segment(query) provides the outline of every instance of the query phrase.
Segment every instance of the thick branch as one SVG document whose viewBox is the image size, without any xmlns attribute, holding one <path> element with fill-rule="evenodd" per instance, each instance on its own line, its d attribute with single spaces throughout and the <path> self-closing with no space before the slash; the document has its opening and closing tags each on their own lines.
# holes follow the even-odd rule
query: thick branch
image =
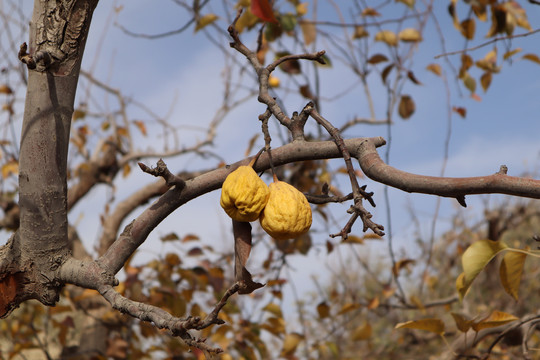
<svg viewBox="0 0 540 360">
<path fill-rule="evenodd" d="M 112 244 L 102 258 L 101 263 L 108 272 L 115 274 L 120 270 L 127 259 L 145 240 L 151 231 L 164 219 L 180 206 L 193 199 L 212 191 L 220 188 L 227 175 L 241 165 L 247 165 L 251 159 L 248 158 L 229 166 L 210 171 L 194 178 L 186 181 L 186 186 L 180 191 L 175 188 L 170 189 L 150 206 L 130 224 L 130 228 L 125 230 L 122 236 Z M 283 165 L 288 163 L 307 160 L 337 158 L 343 156 L 333 141 L 310 142 L 297 141 L 272 150 L 272 159 L 275 166 Z M 255 171 L 260 172 L 270 169 L 270 163 L 268 153 L 262 153 L 254 167 Z M 365 139 L 360 138 L 343 141 L 350 153 L 357 154 L 357 149 Z"/>
<path fill-rule="evenodd" d="M 456 178 L 427 176 L 408 173 L 397 169 L 385 164 L 378 154 L 375 148 L 385 144 L 384 138 L 378 137 L 364 140 L 357 150 L 357 158 L 364 173 L 373 180 L 411 193 L 415 192 L 445 197 L 462 198 L 466 195 L 495 193 L 539 199 L 540 195 L 540 180 L 508 176 L 502 173 L 495 173 L 491 175 L 475 177 Z"/>
</svg>

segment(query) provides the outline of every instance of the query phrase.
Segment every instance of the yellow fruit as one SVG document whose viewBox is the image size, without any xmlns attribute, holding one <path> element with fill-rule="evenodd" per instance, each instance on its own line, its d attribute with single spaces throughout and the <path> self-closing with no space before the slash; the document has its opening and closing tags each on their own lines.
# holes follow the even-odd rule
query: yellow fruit
<svg viewBox="0 0 540 360">
<path fill-rule="evenodd" d="M 279 87 L 280 85 L 280 79 L 274 76 L 270 75 L 268 81 L 270 87 Z"/>
<path fill-rule="evenodd" d="M 251 166 L 241 166 L 228 175 L 222 186 L 220 204 L 228 215 L 233 219 L 237 221 L 248 222 L 256 220 L 265 206 L 269 197 L 269 188 L 264 182 L 256 173 Z"/>
<path fill-rule="evenodd" d="M 311 226 L 312 220 L 312 214 L 310 206 L 305 196 L 293 186 L 281 181 L 276 181 L 269 185 L 270 195 L 266 206 L 260 216 L 260 223 L 262 227 L 269 235 L 278 240 L 284 240 L 298 237 L 307 232 Z"/>
</svg>

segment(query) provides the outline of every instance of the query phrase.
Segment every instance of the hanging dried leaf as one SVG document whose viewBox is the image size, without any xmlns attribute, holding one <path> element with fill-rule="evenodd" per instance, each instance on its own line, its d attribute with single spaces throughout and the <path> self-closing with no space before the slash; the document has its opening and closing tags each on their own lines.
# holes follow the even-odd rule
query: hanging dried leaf
<svg viewBox="0 0 540 360">
<path fill-rule="evenodd" d="M 409 265 L 412 265 L 416 263 L 416 261 L 412 259 L 402 259 L 398 261 L 397 261 L 394 266 L 392 270 L 394 275 L 397 277 L 399 275 L 400 271 L 404 269 L 408 269 Z"/>
<path fill-rule="evenodd" d="M 467 73 L 463 79 L 463 82 L 466 88 L 472 93 L 474 93 L 476 89 L 476 80 Z"/>
<path fill-rule="evenodd" d="M 363 38 L 369 36 L 369 32 L 362 26 L 355 26 L 355 29 L 353 35 L 353 39 L 358 39 Z"/>
<path fill-rule="evenodd" d="M 456 324 L 457 329 L 461 332 L 465 333 L 471 328 L 473 321 L 468 319 L 465 317 L 459 314 L 455 313 L 452 312 L 451 314 Z"/>
<path fill-rule="evenodd" d="M 288 358 L 292 356 L 296 350 L 296 349 L 301 341 L 303 340 L 303 336 L 299 334 L 295 333 L 291 333 L 286 335 L 284 340 L 283 341 L 283 347 L 281 352 L 281 356 L 284 357 Z"/>
<path fill-rule="evenodd" d="M 412 98 L 408 95 L 402 95 L 400 101 L 398 108 L 398 112 L 400 116 L 404 119 L 406 119 L 410 118 L 415 111 L 415 104 Z"/>
<path fill-rule="evenodd" d="M 497 59 L 497 49 L 495 48 L 486 54 L 486 56 L 482 59 L 476 62 L 476 66 L 486 71 L 494 72 L 496 73 L 500 71 L 500 67 L 497 67 L 496 63 Z"/>
<path fill-rule="evenodd" d="M 4 94 L 9 95 L 13 93 L 12 89 L 7 85 L 6 84 L 2 84 L 1 86 L 0 84 L 0 94 Z"/>
<path fill-rule="evenodd" d="M 369 323 L 365 323 L 354 330 L 352 334 L 352 340 L 354 341 L 358 341 L 367 340 L 371 338 L 372 334 L 372 328 L 370 324 Z"/>
<path fill-rule="evenodd" d="M 538 64 L 540 64 L 540 58 L 539 56 L 535 54 L 530 53 L 525 55 L 521 58 L 537 63 Z"/>
<path fill-rule="evenodd" d="M 381 15 L 376 9 L 369 7 L 367 7 L 363 9 L 361 13 L 361 16 L 365 17 L 372 16 L 381 16 Z"/>
<path fill-rule="evenodd" d="M 379 63 L 388 61 L 388 59 L 385 55 L 381 54 L 375 54 L 368 59 L 368 63 L 373 64 L 377 64 Z"/>
<path fill-rule="evenodd" d="M 274 303 L 270 303 L 266 305 L 262 310 L 271 313 L 277 317 L 280 318 L 284 317 L 283 316 L 280 306 Z"/>
<path fill-rule="evenodd" d="M 486 92 L 490 85 L 492 80 L 492 73 L 490 72 L 486 72 L 481 76 L 480 81 L 483 91 Z"/>
<path fill-rule="evenodd" d="M 278 23 L 275 17 L 271 6 L 269 0 L 251 0 L 251 7 L 250 9 L 253 14 L 260 19 L 267 22 Z"/>
<path fill-rule="evenodd" d="M 315 99 L 315 96 L 308 85 L 307 84 L 305 85 L 300 86 L 299 91 L 300 94 L 304 97 L 308 99 Z"/>
<path fill-rule="evenodd" d="M 442 74 L 442 69 L 440 65 L 438 64 L 430 64 L 425 68 L 428 70 L 432 72 L 438 76 L 441 76 Z"/>
<path fill-rule="evenodd" d="M 17 176 L 18 175 L 19 167 L 18 161 L 14 160 L 11 160 L 6 163 L 2 165 L 1 171 L 2 173 L 2 177 L 5 179 L 9 177 L 11 175 Z"/>
<path fill-rule="evenodd" d="M 139 130 L 143 136 L 146 136 L 147 134 L 147 130 L 144 122 L 139 120 L 134 120 L 133 122 L 135 125 Z"/>
<path fill-rule="evenodd" d="M 467 117 L 466 116 L 466 108 L 460 107 L 452 107 L 452 111 L 453 111 L 457 113 L 463 118 Z"/>
<path fill-rule="evenodd" d="M 415 320 L 397 324 L 395 327 L 397 329 L 407 328 L 414 329 L 429 331 L 435 333 L 439 335 L 444 335 L 445 327 L 444 323 L 439 319 L 434 318 L 432 319 Z"/>
<path fill-rule="evenodd" d="M 522 49 L 520 48 L 516 48 L 516 49 L 509 51 L 506 52 L 503 56 L 503 60 L 507 60 L 508 59 L 514 55 L 522 51 Z"/>
<path fill-rule="evenodd" d="M 179 238 L 177 234 L 173 232 L 170 233 L 164 236 L 160 237 L 160 240 L 163 242 L 174 241 L 179 240 Z"/>
<path fill-rule="evenodd" d="M 291 75 L 300 74 L 301 72 L 301 66 L 299 61 L 295 59 L 293 60 L 285 61 L 279 65 L 279 68 L 284 72 Z M 290 55 L 290 53 L 288 52 L 280 52 L 276 53 L 276 59 L 278 59 L 282 57 Z"/>
<path fill-rule="evenodd" d="M 357 309 L 360 308 L 360 304 L 356 303 L 345 303 L 347 304 L 343 305 L 339 312 L 338 311 L 337 315 L 342 315 L 349 312 Z"/>
<path fill-rule="evenodd" d="M 406 5 L 410 8 L 412 9 L 413 8 L 415 4 L 415 0 L 396 0 L 396 2 L 400 2 Z"/>
<path fill-rule="evenodd" d="M 457 285 L 459 293 L 464 295 L 476 277 L 495 256 L 508 248 L 506 244 L 500 241 L 481 240 L 472 244 L 462 255 L 462 264 L 464 272 L 462 278 L 458 277 Z"/>
<path fill-rule="evenodd" d="M 86 115 L 86 111 L 85 111 L 82 109 L 75 109 L 73 112 L 72 116 L 72 120 L 75 121 L 80 120 L 78 119 L 83 119 Z"/>
<path fill-rule="evenodd" d="M 307 2 L 305 3 L 299 3 L 295 8 L 297 15 L 300 17 L 306 14 L 307 14 L 308 10 L 308 4 Z"/>
<path fill-rule="evenodd" d="M 473 322 L 472 328 L 477 332 L 483 329 L 496 327 L 518 320 L 519 318 L 507 313 L 499 311 L 493 311 L 488 317 L 477 322 Z"/>
<path fill-rule="evenodd" d="M 386 66 L 381 73 L 381 76 L 383 83 L 386 83 L 386 80 L 387 78 L 394 66 L 394 64 L 389 64 L 391 65 Z"/>
<path fill-rule="evenodd" d="M 461 22 L 461 25 L 460 30 L 462 34 L 466 39 L 470 40 L 474 39 L 475 31 L 475 22 L 474 18 L 470 18 Z"/>
<path fill-rule="evenodd" d="M 297 24 L 297 19 L 295 15 L 293 14 L 287 13 L 289 14 L 283 14 L 279 16 L 279 23 L 281 27 L 286 33 L 291 34 L 291 33 L 295 28 Z"/>
<path fill-rule="evenodd" d="M 407 73 L 407 77 L 415 84 L 418 85 L 422 85 L 422 84 L 416 77 L 412 71 L 408 71 Z"/>
<path fill-rule="evenodd" d="M 407 28 L 399 32 L 399 40 L 403 41 L 404 42 L 417 42 L 422 41 L 422 36 L 420 32 L 416 29 L 414 28 Z"/>
<path fill-rule="evenodd" d="M 383 42 L 390 46 L 397 46 L 398 42 L 398 38 L 396 34 L 393 31 L 389 30 L 383 30 L 378 32 L 375 36 L 375 41 L 378 41 Z"/>
<path fill-rule="evenodd" d="M 461 59 L 461 66 L 459 72 L 459 78 L 462 79 L 467 75 L 467 72 L 473 64 L 474 63 L 472 57 L 466 54 L 462 54 Z"/>
<path fill-rule="evenodd" d="M 500 266 L 500 276 L 501 282 L 505 291 L 517 301 L 519 297 L 518 295 L 519 291 L 519 287 L 521 280 L 522 275 L 527 254 L 519 252 L 509 251 L 504 256 Z"/>
<path fill-rule="evenodd" d="M 312 22 L 301 21 L 300 24 L 304 40 L 305 46 L 309 45 L 315 41 L 317 33 L 316 25 Z"/>
<path fill-rule="evenodd" d="M 317 305 L 317 311 L 319 318 L 323 319 L 328 317 L 330 314 L 330 308 L 326 302 L 322 302 Z"/>
<path fill-rule="evenodd" d="M 233 220 L 233 233 L 235 241 L 235 277 L 236 281 L 243 282 L 243 285 L 238 293 L 241 294 L 248 294 L 259 288 L 263 287 L 264 285 L 253 281 L 250 273 L 245 267 L 250 254 L 252 242 L 251 225 L 247 222 L 241 222 Z"/>
<path fill-rule="evenodd" d="M 200 30 L 216 21 L 219 17 L 215 14 L 206 14 L 199 18 L 196 24 L 195 28 L 195 32 L 197 32 Z"/>
</svg>

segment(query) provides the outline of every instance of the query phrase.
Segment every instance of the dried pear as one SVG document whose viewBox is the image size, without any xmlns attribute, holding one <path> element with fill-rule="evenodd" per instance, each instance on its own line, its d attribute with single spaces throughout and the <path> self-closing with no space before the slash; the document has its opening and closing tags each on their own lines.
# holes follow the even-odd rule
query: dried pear
<svg viewBox="0 0 540 360">
<path fill-rule="evenodd" d="M 312 220 L 312 214 L 310 206 L 305 196 L 294 187 L 285 182 L 275 180 L 275 182 L 269 185 L 270 192 L 270 196 L 266 205 L 259 218 L 262 228 L 271 236 L 277 240 L 284 240 L 298 237 L 307 232 L 311 226 Z"/>
<path fill-rule="evenodd" d="M 259 216 L 266 204 L 269 197 L 269 188 L 265 183 L 256 173 L 251 166 L 241 166 L 228 175 L 222 186 L 222 190 L 221 194 L 220 203 L 227 214 L 233 219 L 237 221 L 248 222 L 255 221 Z"/>
</svg>

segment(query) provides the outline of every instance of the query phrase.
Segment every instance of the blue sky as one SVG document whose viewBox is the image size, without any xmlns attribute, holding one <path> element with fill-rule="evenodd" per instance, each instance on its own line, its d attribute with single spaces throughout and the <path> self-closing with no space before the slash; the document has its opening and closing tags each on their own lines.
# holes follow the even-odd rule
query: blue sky
<svg viewBox="0 0 540 360">
<path fill-rule="evenodd" d="M 163 117 L 174 105 L 170 118 L 174 124 L 187 129 L 180 138 L 189 142 L 205 135 L 198 131 L 186 131 L 194 126 L 204 126 L 210 122 L 222 97 L 221 85 L 223 61 L 221 53 L 200 34 L 194 37 L 192 28 L 179 35 L 151 41 L 127 36 L 113 23 L 117 21 L 128 29 L 149 34 L 172 30 L 186 22 L 184 10 L 169 1 L 153 2 L 139 0 L 107 1 L 101 0 L 95 13 L 82 68 L 93 69 L 96 77 L 146 105 Z M 502 72 L 496 75 L 488 92 L 477 91 L 483 101 L 471 100 L 464 88 L 462 97 L 457 93 L 455 81 L 450 80 L 452 95 L 451 105 L 467 107 L 467 116 L 464 120 L 453 113 L 451 120 L 452 131 L 449 160 L 446 169 L 446 176 L 475 176 L 495 173 L 501 164 L 507 164 L 511 176 L 538 169 L 540 148 L 538 137 L 540 130 L 540 65 L 521 59 L 518 53 L 512 65 L 504 63 Z M 407 85 L 406 92 L 415 98 L 417 109 L 411 120 L 403 121 L 396 116 L 392 130 L 390 164 L 402 170 L 429 175 L 440 174 L 448 121 L 444 85 L 440 79 L 423 68 L 430 63 L 443 63 L 442 59 L 435 59 L 442 51 L 437 39 L 426 36 L 426 41 L 419 46 L 413 69 L 423 86 Z M 175 230 L 180 236 L 194 232 L 217 249 L 232 249 L 229 220 L 219 206 L 219 192 L 217 191 L 183 206 L 157 228 L 142 249 L 143 254 L 151 255 L 162 250 L 157 237 Z M 248 139 L 260 129 L 257 117 L 265 108 L 253 98 L 231 113 L 220 127 L 214 149 L 228 164 L 243 159 Z M 392 222 L 396 246 L 402 248 L 410 244 L 413 232 L 407 205 L 417 210 L 424 232 L 428 233 L 436 199 L 430 196 L 405 193 L 390 189 Z M 356 87 L 337 101 L 323 104 L 322 114 L 338 126 L 354 116 L 368 116 L 362 90 Z M 109 189 L 101 187 L 91 193 L 91 207 L 76 208 L 70 220 L 79 224 L 89 247 L 97 237 L 98 214 L 103 207 Z M 322 263 L 335 261 L 321 249 L 316 249 L 307 257 L 295 257 L 295 280 L 302 290 L 312 290 L 309 270 Z M 321 70 L 323 95 L 331 96 L 340 92 L 345 84 L 354 84 L 356 80 L 335 60 L 331 69 Z M 453 29 L 446 11 L 447 2 L 437 1 L 436 11 L 447 36 L 447 51 L 461 50 L 465 40 Z M 466 211 L 469 217 L 479 216 L 483 208 L 481 196 L 468 197 L 468 209 L 458 209 L 455 199 L 443 199 L 441 213 L 445 219 L 456 211 Z M 362 179 L 375 194 L 376 207 L 372 212 L 376 222 L 387 224 L 382 186 L 366 179 Z M 167 161 L 171 169 L 177 170 L 216 166 L 215 158 L 202 162 L 192 155 L 179 160 Z M 116 199 L 120 200 L 133 189 L 154 179 L 144 176 L 130 176 L 123 185 L 117 188 Z M 360 126 L 346 134 L 347 137 L 370 136 L 387 136 L 387 128 Z M 525 52 L 539 52 L 538 35 L 515 40 L 512 46 L 525 48 Z M 377 112 L 382 116 L 387 97 L 375 79 L 372 84 Z M 540 25 L 539 8 L 522 2 L 529 12 L 529 20 L 533 27 Z M 289 95 L 285 100 L 288 111 L 299 110 L 306 101 Z M 347 219 L 346 205 L 334 205 L 334 215 L 344 224 Z M 140 140 L 141 149 L 156 145 L 161 139 L 152 136 Z M 386 242 L 381 242 L 374 250 L 366 246 L 362 251 L 386 252 Z M 482 56 L 494 47 L 488 46 L 470 53 L 476 57 Z M 313 238 L 316 243 L 323 244 L 328 237 L 321 231 Z M 264 257 L 266 249 L 261 249 L 251 262 L 256 269 L 257 256 Z M 101 105 L 114 107 L 114 99 L 109 98 Z M 132 118 L 144 118 L 144 114 L 133 111 Z M 352 233 L 361 235 L 361 226 L 357 225 Z M 444 221 L 437 226 L 441 230 L 449 226 Z M 124 8 L 116 15 L 112 9 L 120 6 Z M 504 52 L 503 44 L 498 44 L 499 54 Z M 480 39 L 468 45 L 476 45 L 486 40 Z M 435 31 L 431 23 L 426 34 Z M 321 13 L 330 14 L 332 9 L 324 9 Z M 458 54 L 450 58 L 457 64 Z M 314 230 L 322 230 L 321 225 L 315 225 Z M 284 82 L 286 75 L 277 73 Z M 340 230 L 336 225 L 331 232 Z"/>
</svg>

